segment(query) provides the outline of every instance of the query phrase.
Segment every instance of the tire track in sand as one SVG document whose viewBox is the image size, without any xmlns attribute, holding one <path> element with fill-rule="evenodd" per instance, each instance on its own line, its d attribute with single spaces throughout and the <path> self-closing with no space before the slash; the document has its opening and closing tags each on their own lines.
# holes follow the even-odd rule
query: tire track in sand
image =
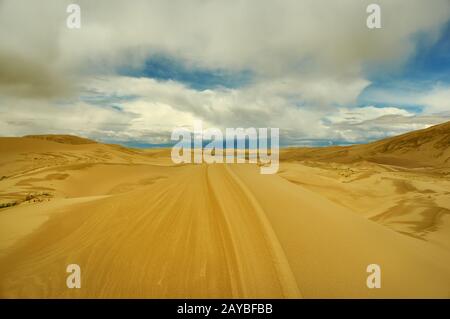
<svg viewBox="0 0 450 319">
<path fill-rule="evenodd" d="M 213 195 L 213 199 L 221 212 L 230 235 L 229 238 L 232 242 L 232 246 L 237 258 L 237 271 L 243 287 L 244 296 L 252 296 L 267 292 L 268 296 L 290 298 L 299 298 L 301 295 L 294 277 L 280 244 L 267 219 L 263 210 L 246 186 L 232 170 L 226 165 L 208 165 L 207 169 L 209 182 L 208 187 Z"/>
<path fill-rule="evenodd" d="M 264 217 L 264 213 L 243 183 L 224 165 L 190 165 L 179 169 L 168 178 L 141 189 L 80 205 L 66 207 L 65 211 L 56 215 L 10 250 L 10 254 L 0 260 L 0 297 L 51 297 L 55 298 L 78 297 L 92 298 L 96 297 L 209 298 L 237 297 L 256 298 L 267 298 L 300 297 L 296 283 L 276 238 Z M 82 272 L 82 289 L 68 289 L 66 285 L 66 266 L 72 263 L 80 264 Z"/>
</svg>

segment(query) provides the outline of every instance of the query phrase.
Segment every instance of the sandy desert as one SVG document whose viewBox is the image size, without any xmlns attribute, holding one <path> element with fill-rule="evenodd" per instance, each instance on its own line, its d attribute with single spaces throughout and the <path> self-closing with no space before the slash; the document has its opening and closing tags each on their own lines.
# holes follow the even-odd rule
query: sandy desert
<svg viewBox="0 0 450 319">
<path fill-rule="evenodd" d="M 0 298 L 45 298 L 303 298 L 351 298 L 450 297 L 450 121 L 430 128 L 362 145 L 316 148 L 285 148 L 280 151 L 280 169 L 276 175 L 261 175 L 256 164 L 203 164 L 173 165 L 169 149 L 134 149 L 100 143 L 74 136 L 54 135 L 0 138 Z M 82 277 L 82 289 L 67 289 L 66 284 L 66 265 L 80 264 Z M 366 266 L 373 263 L 380 265 L 382 272 L 382 288 L 368 290 Z"/>
</svg>

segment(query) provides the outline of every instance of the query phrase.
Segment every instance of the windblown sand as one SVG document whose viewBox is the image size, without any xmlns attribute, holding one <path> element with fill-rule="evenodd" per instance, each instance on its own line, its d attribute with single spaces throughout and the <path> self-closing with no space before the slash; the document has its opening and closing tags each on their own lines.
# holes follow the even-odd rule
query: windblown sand
<svg viewBox="0 0 450 319">
<path fill-rule="evenodd" d="M 261 175 L 257 164 L 173 165 L 169 150 L 134 150 L 72 137 L 44 137 L 0 138 L 0 245 L 0 297 L 51 297 L 55 298 L 86 297 L 202 298 L 243 297 L 247 298 L 382 297 L 450 297 L 450 210 L 449 133 L 448 124 L 373 144 L 346 148 L 304 149 L 284 149 L 281 153 L 281 166 L 277 175 Z M 380 264 L 382 272 L 382 288 L 368 290 L 366 266 L 373 263 Z M 67 264 L 81 265 L 82 289 L 67 289 Z"/>
</svg>

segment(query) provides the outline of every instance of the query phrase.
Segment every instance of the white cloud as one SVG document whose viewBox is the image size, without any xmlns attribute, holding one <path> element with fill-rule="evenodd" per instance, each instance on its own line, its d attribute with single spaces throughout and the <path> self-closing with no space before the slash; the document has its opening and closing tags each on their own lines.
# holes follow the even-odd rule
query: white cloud
<svg viewBox="0 0 450 319">
<path fill-rule="evenodd" d="M 450 87 L 438 86 L 433 88 L 430 92 L 426 93 L 420 98 L 419 103 L 423 104 L 426 108 L 426 111 L 432 113 L 443 113 L 450 114 Z"/>
<path fill-rule="evenodd" d="M 398 119 L 418 118 L 398 107 L 380 108 L 371 107 L 355 108 L 356 101 L 362 90 L 370 84 L 364 71 L 365 64 L 377 63 L 378 69 L 399 68 L 415 50 L 415 35 L 420 32 L 435 40 L 440 29 L 450 17 L 450 2 L 446 0 L 423 1 L 419 0 L 378 1 L 382 8 L 383 29 L 374 31 L 365 27 L 367 1 L 352 0 L 338 1 L 293 0 L 167 1 L 79 1 L 82 15 L 82 29 L 70 30 L 65 27 L 67 1 L 34 2 L 19 0 L 0 1 L 0 91 L 1 135 L 20 135 L 32 133 L 70 133 L 111 140 L 138 140 L 146 142 L 162 142 L 174 126 L 192 124 L 193 119 L 202 119 L 208 126 L 227 127 L 279 127 L 286 141 L 302 138 L 358 140 L 379 134 L 371 128 L 364 133 L 362 123 L 382 123 L 378 120 L 392 114 Z M 198 91 L 173 81 L 161 82 L 152 79 L 115 76 L 115 72 L 119 67 L 138 68 L 154 53 L 172 56 L 189 66 L 231 70 L 250 70 L 254 76 L 251 83 L 241 88 Z M 420 95 L 418 101 L 426 106 L 427 112 L 448 111 L 448 90 L 437 89 L 428 95 Z M 84 99 L 87 93 L 105 98 L 117 96 L 134 96 L 117 103 L 121 110 Z M 411 94 L 405 101 L 417 98 Z"/>
<path fill-rule="evenodd" d="M 416 0 L 378 1 L 382 8 L 383 28 L 374 32 L 365 27 L 366 14 L 365 9 L 370 1 L 348 0 L 344 1 L 286 0 L 282 1 L 258 0 L 205 1 L 199 0 L 150 1 L 136 0 L 131 2 L 117 1 L 79 1 L 82 15 L 82 28 L 78 30 L 67 29 L 65 25 L 67 1 L 32 2 L 21 0 L 7 0 L 0 3 L 0 52 L 21 56 L 58 74 L 61 81 L 71 82 L 78 73 L 94 73 L 100 69 L 112 70 L 119 66 L 140 65 L 151 53 L 160 52 L 177 57 L 192 65 L 230 69 L 249 69 L 254 71 L 260 79 L 300 78 L 322 76 L 338 82 L 347 77 L 351 81 L 363 78 L 362 67 L 367 62 L 379 62 L 391 68 L 404 62 L 408 56 L 414 52 L 414 35 L 424 31 L 432 39 L 449 18 L 450 4 L 447 0 L 435 0 L 431 2 Z"/>
<path fill-rule="evenodd" d="M 394 107 L 384 107 L 364 106 L 366 107 L 352 108 L 338 108 L 337 112 L 325 118 L 332 123 L 345 123 L 349 124 L 362 123 L 360 122 L 376 119 L 386 115 L 412 116 L 415 114 L 402 109 Z"/>
<path fill-rule="evenodd" d="M 349 142 L 364 142 L 401 134 L 406 132 L 426 128 L 450 120 L 450 115 L 417 115 L 395 107 L 376 108 L 370 106 L 351 110 L 345 109 L 341 109 L 334 115 L 327 117 L 327 134 L 331 140 L 337 140 Z"/>
<path fill-rule="evenodd" d="M 168 143 L 171 131 L 178 126 L 190 126 L 197 120 L 202 120 L 205 127 L 276 127 L 280 128 L 282 143 L 290 145 L 306 139 L 334 140 L 353 142 L 359 142 L 402 133 L 409 130 L 423 128 L 450 119 L 442 116 L 419 116 L 398 107 L 338 107 L 330 109 L 317 109 L 312 105 L 297 106 L 288 93 L 281 87 L 265 91 L 263 86 L 255 86 L 250 88 L 237 90 L 232 89 L 197 91 L 175 82 L 169 81 L 162 82 L 151 79 L 112 76 L 87 80 L 85 84 L 95 96 L 120 98 L 114 107 L 100 103 L 94 103 L 85 95 L 86 101 L 73 101 L 67 104 L 51 103 L 9 98 L 0 100 L 0 135 L 14 135 L 56 133 L 70 133 L 107 141 L 154 143 Z"/>
</svg>

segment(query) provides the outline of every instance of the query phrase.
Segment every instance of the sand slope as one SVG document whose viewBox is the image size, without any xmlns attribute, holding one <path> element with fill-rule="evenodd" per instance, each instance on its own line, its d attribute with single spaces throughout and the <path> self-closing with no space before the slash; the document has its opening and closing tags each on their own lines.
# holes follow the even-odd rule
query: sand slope
<svg viewBox="0 0 450 319">
<path fill-rule="evenodd" d="M 281 151 L 280 156 L 281 160 L 290 161 L 306 160 L 310 159 L 318 161 L 345 163 L 355 163 L 363 160 L 380 164 L 386 164 L 412 168 L 419 167 L 432 167 L 430 168 L 450 167 L 450 121 L 442 124 L 436 125 L 423 130 L 415 131 L 367 144 L 348 146 L 340 146 L 321 148 L 294 148 Z"/>
<path fill-rule="evenodd" d="M 65 137 L 0 138 L 0 199 L 7 207 L 0 209 L 0 297 L 110 297 L 189 298 L 200 297 L 295 298 L 304 297 L 450 297 L 450 256 L 448 212 L 450 187 L 444 157 L 448 150 L 444 149 L 433 163 L 437 168 L 414 168 L 371 161 L 339 158 L 334 161 L 321 155 L 328 150 L 311 150 L 305 161 L 303 150 L 287 149 L 278 175 L 260 175 L 258 166 L 249 164 L 173 165 L 166 150 L 135 150 Z M 382 289 L 366 288 L 366 266 L 377 262 L 382 268 Z M 66 288 L 66 265 L 78 263 L 82 271 L 82 289 Z M 401 158 L 403 153 L 396 151 L 390 157 Z"/>
</svg>

